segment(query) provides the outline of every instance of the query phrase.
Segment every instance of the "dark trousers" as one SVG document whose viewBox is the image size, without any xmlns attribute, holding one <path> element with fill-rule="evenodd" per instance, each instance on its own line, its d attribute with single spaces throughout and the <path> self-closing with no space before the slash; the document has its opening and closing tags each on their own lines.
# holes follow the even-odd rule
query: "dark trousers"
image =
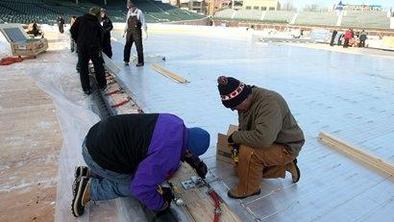
<svg viewBox="0 0 394 222">
<path fill-rule="evenodd" d="M 58 27 L 59 25 L 58 29 L 59 27 L 59 32 L 62 33 L 64 33 L 64 29 L 63 24 L 59 24 Z"/>
<path fill-rule="evenodd" d="M 333 32 L 331 37 L 330 46 L 333 46 L 334 44 L 335 38 L 337 34 L 337 32 Z"/>
<path fill-rule="evenodd" d="M 77 47 L 76 48 L 76 43 L 72 38 L 70 41 L 70 46 L 71 52 L 74 52 L 75 51 Z"/>
<path fill-rule="evenodd" d="M 365 40 L 360 40 L 359 47 L 365 47 Z"/>
<path fill-rule="evenodd" d="M 130 58 L 130 53 L 132 46 L 133 42 L 134 42 L 136 47 L 138 59 L 138 63 L 144 63 L 143 49 L 142 40 L 142 35 L 141 30 L 136 30 L 138 31 L 127 31 L 126 42 L 124 49 L 124 62 L 129 62 Z"/>
<path fill-rule="evenodd" d="M 88 68 L 89 60 L 92 60 L 95 72 L 95 75 L 99 88 L 105 88 L 106 84 L 105 71 L 104 72 L 103 60 L 101 56 L 101 52 L 97 49 L 96 48 L 94 49 L 86 47 L 78 47 L 78 62 L 80 66 L 80 76 L 82 88 L 85 91 L 90 90 L 89 72 Z"/>
<path fill-rule="evenodd" d="M 103 38 L 103 53 L 104 53 L 110 58 L 112 58 L 112 51 L 111 42 L 111 38 L 110 34 L 105 34 Z"/>
<path fill-rule="evenodd" d="M 345 38 L 343 47 L 346 48 L 349 46 L 349 40 L 351 39 L 346 39 Z"/>
</svg>

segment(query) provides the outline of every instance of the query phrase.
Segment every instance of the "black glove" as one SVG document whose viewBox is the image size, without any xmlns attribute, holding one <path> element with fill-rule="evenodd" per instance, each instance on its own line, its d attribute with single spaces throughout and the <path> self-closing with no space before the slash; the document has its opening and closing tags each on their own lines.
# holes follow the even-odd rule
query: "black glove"
<svg viewBox="0 0 394 222">
<path fill-rule="evenodd" d="M 195 169 L 198 175 L 203 179 L 205 179 L 207 172 L 208 171 L 207 168 L 206 164 L 202 161 L 201 161 Z"/>
<path fill-rule="evenodd" d="M 161 210 L 161 211 L 164 210 L 168 209 L 170 206 L 171 201 L 174 199 L 174 195 L 171 190 L 170 188 L 166 187 L 161 187 L 159 192 L 162 196 L 165 202 L 162 209 Z"/>
<path fill-rule="evenodd" d="M 189 152 L 188 151 L 184 158 L 184 162 L 185 160 L 191 167 L 195 169 L 197 173 L 201 178 L 205 179 L 205 177 L 207 173 L 207 167 L 205 163 L 199 159 L 200 158 L 196 156 Z"/>
</svg>

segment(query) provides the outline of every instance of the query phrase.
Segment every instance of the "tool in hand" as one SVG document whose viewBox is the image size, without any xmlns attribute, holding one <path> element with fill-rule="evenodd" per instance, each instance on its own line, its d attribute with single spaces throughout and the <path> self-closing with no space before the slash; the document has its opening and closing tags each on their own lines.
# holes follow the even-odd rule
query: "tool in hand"
<svg viewBox="0 0 394 222">
<path fill-rule="evenodd" d="M 234 143 L 230 144 L 229 145 L 231 149 L 232 158 L 235 164 L 238 164 L 239 160 L 239 145 Z"/>
</svg>

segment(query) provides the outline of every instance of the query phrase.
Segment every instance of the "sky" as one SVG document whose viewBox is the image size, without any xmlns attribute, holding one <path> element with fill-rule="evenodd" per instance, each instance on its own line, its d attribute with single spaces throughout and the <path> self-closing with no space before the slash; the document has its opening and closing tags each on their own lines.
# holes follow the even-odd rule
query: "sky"
<svg viewBox="0 0 394 222">
<path fill-rule="evenodd" d="M 339 0 L 280 0 L 280 2 L 286 2 L 290 1 L 297 7 L 301 7 L 301 8 L 306 4 L 317 4 L 323 6 L 331 6 L 335 4 L 339 3 Z M 358 4 L 377 5 L 381 5 L 385 8 L 387 8 L 394 7 L 394 0 L 343 0 L 342 3 L 347 4 Z"/>
</svg>

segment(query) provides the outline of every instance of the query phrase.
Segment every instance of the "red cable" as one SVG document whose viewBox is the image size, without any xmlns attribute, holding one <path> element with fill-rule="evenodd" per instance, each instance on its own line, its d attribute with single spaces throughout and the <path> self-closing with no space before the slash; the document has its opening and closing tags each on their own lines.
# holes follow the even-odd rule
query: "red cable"
<svg viewBox="0 0 394 222">
<path fill-rule="evenodd" d="M 11 57 L 6 57 L 1 59 L 0 61 L 0 65 L 9 65 L 15 63 L 24 61 L 22 60 L 24 59 L 20 56 L 16 57 L 17 56 L 9 56 Z"/>
<path fill-rule="evenodd" d="M 118 103 L 119 104 L 115 104 L 110 107 L 114 108 L 119 107 L 129 102 L 130 100 L 130 98 L 128 98 L 124 100 L 123 101 Z"/>
<path fill-rule="evenodd" d="M 216 222 L 219 222 L 219 218 L 221 214 L 220 201 L 220 199 L 217 193 L 213 190 L 212 190 L 207 193 L 210 195 L 214 202 L 215 206 L 214 215 L 214 220 L 212 221 Z"/>
<path fill-rule="evenodd" d="M 117 89 L 111 92 L 106 93 L 105 95 L 108 96 L 115 94 L 122 91 L 120 90 L 122 89 Z"/>
</svg>

